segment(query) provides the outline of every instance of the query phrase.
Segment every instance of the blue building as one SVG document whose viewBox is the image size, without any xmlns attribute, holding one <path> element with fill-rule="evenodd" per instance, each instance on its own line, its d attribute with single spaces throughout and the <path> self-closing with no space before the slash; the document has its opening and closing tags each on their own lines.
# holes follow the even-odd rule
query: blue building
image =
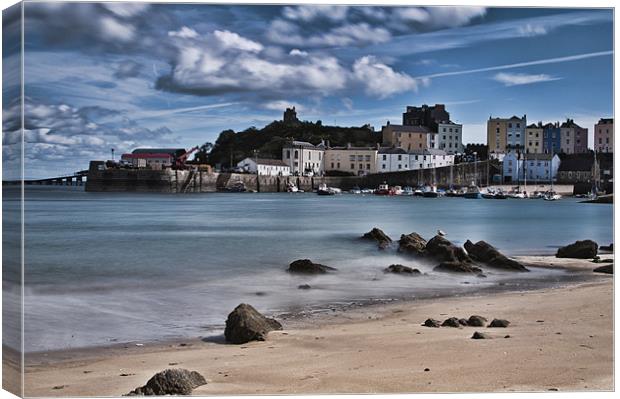
<svg viewBox="0 0 620 399">
<path fill-rule="evenodd" d="M 543 126 L 543 152 L 546 154 L 556 154 L 561 152 L 561 129 L 559 123 L 549 123 Z"/>
</svg>

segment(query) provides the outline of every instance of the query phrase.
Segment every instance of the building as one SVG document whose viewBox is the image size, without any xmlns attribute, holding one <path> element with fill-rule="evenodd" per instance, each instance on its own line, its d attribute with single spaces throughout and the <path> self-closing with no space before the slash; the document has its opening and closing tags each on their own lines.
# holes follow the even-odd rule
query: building
<svg viewBox="0 0 620 399">
<path fill-rule="evenodd" d="M 454 155 L 445 153 L 445 151 L 436 149 L 426 149 L 422 150 L 414 150 L 409 153 L 409 166 L 410 170 L 426 169 L 431 168 L 435 168 L 449 166 L 454 164 Z"/>
<path fill-rule="evenodd" d="M 258 175 L 273 176 L 290 176 L 290 168 L 284 161 L 280 160 L 248 157 L 238 163 L 237 167 L 244 170 L 243 171 L 256 174 L 258 171 Z"/>
<path fill-rule="evenodd" d="M 458 154 L 463 153 L 464 149 L 462 142 L 462 125 L 450 121 L 438 122 L 438 125 L 436 139 L 436 144 L 434 148 L 446 151 L 447 154 Z"/>
<path fill-rule="evenodd" d="M 526 127 L 525 134 L 525 149 L 527 153 L 532 154 L 544 154 L 543 137 L 543 131 L 544 131 L 542 122 L 538 122 L 538 124 L 531 124 Z"/>
<path fill-rule="evenodd" d="M 594 150 L 597 152 L 609 153 L 613 153 L 613 144 L 614 126 L 614 122 L 613 118 L 601 118 L 598 123 L 594 125 Z"/>
<path fill-rule="evenodd" d="M 561 152 L 561 129 L 558 121 L 555 123 L 548 123 L 543 126 L 543 152 L 547 154 L 556 154 Z"/>
<path fill-rule="evenodd" d="M 324 158 L 325 146 L 323 142 L 317 145 L 314 145 L 308 142 L 298 141 L 290 141 L 283 146 L 282 151 L 282 159 L 285 164 L 289 166 L 290 170 L 290 174 L 295 175 L 310 176 L 323 175 L 324 171 Z"/>
<path fill-rule="evenodd" d="M 326 172 L 334 171 L 354 174 L 358 176 L 369 174 L 377 173 L 377 154 L 379 150 L 379 145 L 372 147 L 354 147 L 349 144 L 345 147 L 327 147 L 324 154 L 324 167 Z"/>
<path fill-rule="evenodd" d="M 432 132 L 428 127 L 415 125 L 391 125 L 388 120 L 388 124 L 382 128 L 382 136 L 383 146 L 388 147 L 398 147 L 402 148 L 408 152 L 414 150 L 418 150 L 432 148 L 436 148 L 436 133 Z"/>
<path fill-rule="evenodd" d="M 588 143 L 588 128 L 583 128 L 578 125 L 571 119 L 567 119 L 567 121 L 561 124 L 560 128 L 561 132 L 561 142 L 560 151 L 566 154 L 584 153 L 588 151 L 587 145 Z"/>
<path fill-rule="evenodd" d="M 287 108 L 284 113 L 283 116 L 283 122 L 286 124 L 295 124 L 299 123 L 299 120 L 298 120 L 296 111 L 294 106 L 291 108 Z"/>
<path fill-rule="evenodd" d="M 377 163 L 378 167 L 378 173 L 382 173 L 402 171 L 410 169 L 410 157 L 407 151 L 398 147 L 381 147 L 378 152 L 378 159 Z"/>
<path fill-rule="evenodd" d="M 428 127 L 432 132 L 437 132 L 438 123 L 442 121 L 450 121 L 450 115 L 446 110 L 444 104 L 437 104 L 434 106 L 429 106 L 425 104 L 420 107 L 412 106 L 407 106 L 406 111 L 403 115 L 403 125 L 410 126 L 423 126 Z"/>
<path fill-rule="evenodd" d="M 131 154 L 122 154 L 121 158 L 121 162 L 128 164 L 135 168 L 147 168 L 156 170 L 160 170 L 167 167 L 171 167 L 175 159 L 173 155 L 169 153 L 161 153 L 155 152 L 151 153 L 147 152 L 136 153 L 135 152 Z"/>
<path fill-rule="evenodd" d="M 487 143 L 489 147 L 489 153 L 506 153 L 512 151 L 518 151 L 525 147 L 525 130 L 527 123 L 526 114 L 521 118 L 515 116 L 508 118 L 492 118 L 491 116 L 487 122 Z"/>
<path fill-rule="evenodd" d="M 549 182 L 551 178 L 556 179 L 559 168 L 562 162 L 557 154 L 526 154 L 514 152 L 507 153 L 503 159 L 503 175 L 504 183 L 524 183 L 528 181 L 534 182 Z"/>
<path fill-rule="evenodd" d="M 569 154 L 562 154 L 562 162 L 558 174 L 558 181 L 562 183 L 572 184 L 585 183 L 589 185 L 599 184 L 599 188 L 603 188 L 606 192 L 611 192 L 613 187 L 613 153 L 598 153 L 595 160 L 594 153 L 590 152 L 589 153 Z"/>
</svg>

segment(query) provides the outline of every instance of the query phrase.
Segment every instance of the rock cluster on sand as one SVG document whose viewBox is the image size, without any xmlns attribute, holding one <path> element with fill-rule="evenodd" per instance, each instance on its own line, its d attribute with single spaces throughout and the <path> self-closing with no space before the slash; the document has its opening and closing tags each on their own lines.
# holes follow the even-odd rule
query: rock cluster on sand
<svg viewBox="0 0 620 399">
<path fill-rule="evenodd" d="M 315 263 L 308 259 L 300 259 L 292 262 L 287 270 L 292 273 L 313 274 L 322 274 L 326 273 L 330 271 L 335 271 L 335 268 L 320 264 Z"/>
<path fill-rule="evenodd" d="M 421 236 L 417 233 L 413 232 L 406 235 L 401 235 L 399 242 L 399 246 L 398 251 L 403 253 L 420 256 L 424 255 L 424 253 L 427 243 L 427 241 Z"/>
<path fill-rule="evenodd" d="M 422 273 L 417 268 L 413 268 L 409 267 L 399 264 L 394 264 L 387 267 L 389 268 L 384 269 L 384 272 L 389 273 L 401 274 L 410 275 L 419 275 Z"/>
<path fill-rule="evenodd" d="M 467 240 L 464 245 L 466 251 L 472 259 L 485 263 L 489 266 L 508 270 L 521 271 L 525 272 L 529 270 L 517 261 L 508 258 L 491 245 L 484 241 L 479 241 L 475 244 L 468 240 Z"/>
<path fill-rule="evenodd" d="M 433 269 L 434 271 L 454 273 L 466 273 L 481 274 L 483 270 L 479 268 L 470 263 L 455 261 L 450 262 L 442 262 L 437 266 Z"/>
<path fill-rule="evenodd" d="M 488 327 L 493 328 L 506 328 L 511 323 L 507 320 L 503 319 L 493 319 L 491 323 L 488 326 Z"/>
<path fill-rule="evenodd" d="M 437 235 L 426 243 L 425 253 L 430 256 L 441 262 L 466 262 L 471 263 L 472 259 L 467 254 L 464 249 L 453 244 L 449 240 L 439 235 Z"/>
<path fill-rule="evenodd" d="M 184 369 L 167 369 L 156 374 L 143 386 L 135 389 L 127 394 L 127 396 L 144 395 L 154 395 L 158 396 L 171 395 L 190 395 L 195 387 L 207 384 L 207 382 L 203 376 L 197 372 Z"/>
<path fill-rule="evenodd" d="M 467 325 L 470 326 L 478 327 L 482 327 L 486 325 L 487 319 L 481 316 L 476 315 L 472 315 L 467 321 Z"/>
<path fill-rule="evenodd" d="M 440 325 L 443 327 L 447 327 L 460 328 L 462 325 L 457 317 L 451 317 L 447 319 Z"/>
<path fill-rule="evenodd" d="M 228 316 L 224 334 L 227 342 L 235 344 L 242 344 L 251 341 L 264 341 L 269 331 L 282 330 L 282 325 L 274 319 L 268 318 L 259 313 L 255 308 L 250 305 L 241 303 Z"/>
<path fill-rule="evenodd" d="M 589 259 L 593 258 L 597 255 L 598 249 L 598 244 L 591 240 L 583 240 L 581 241 L 576 241 L 575 243 L 559 248 L 556 254 L 556 258 L 568 258 Z"/>
<path fill-rule="evenodd" d="M 613 274 L 613 264 L 606 264 L 608 265 L 601 266 L 594 269 L 593 270 L 593 271 L 598 273 Z"/>
<path fill-rule="evenodd" d="M 435 320 L 435 319 L 430 318 L 424 321 L 423 326 L 435 328 L 439 328 L 441 326 L 441 322 L 439 320 Z"/>
<path fill-rule="evenodd" d="M 370 240 L 375 241 L 380 249 L 386 249 L 392 244 L 392 239 L 388 236 L 380 229 L 375 227 L 370 231 L 362 236 L 362 239 Z"/>
</svg>

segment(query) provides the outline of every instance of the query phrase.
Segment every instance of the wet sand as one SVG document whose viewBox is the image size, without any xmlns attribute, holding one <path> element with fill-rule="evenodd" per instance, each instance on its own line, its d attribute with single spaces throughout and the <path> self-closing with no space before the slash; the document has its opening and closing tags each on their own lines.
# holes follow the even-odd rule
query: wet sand
<svg viewBox="0 0 620 399">
<path fill-rule="evenodd" d="M 202 341 L 198 339 L 161 344 L 125 345 L 93 349 L 61 351 L 26 356 L 26 396 L 119 396 L 143 384 L 154 374 L 166 368 L 180 367 L 198 371 L 207 378 L 208 384 L 194 390 L 195 395 L 351 393 L 477 392 L 613 390 L 613 277 L 601 274 L 595 281 L 526 292 L 499 292 L 474 296 L 438 298 L 365 307 L 319 316 L 311 321 L 284 323 L 285 330 L 270 333 L 267 341 L 236 345 L 226 345 L 221 337 Z M 468 317 L 475 314 L 491 319 L 502 318 L 511 321 L 509 328 L 464 327 L 460 328 L 428 328 L 420 325 L 428 318 L 443 320 L 451 316 Z M 545 257 L 537 260 L 549 267 L 569 266 L 589 271 L 599 265 L 585 260 L 555 260 Z M 474 340 L 470 338 L 476 330 L 492 335 L 491 340 Z"/>
</svg>

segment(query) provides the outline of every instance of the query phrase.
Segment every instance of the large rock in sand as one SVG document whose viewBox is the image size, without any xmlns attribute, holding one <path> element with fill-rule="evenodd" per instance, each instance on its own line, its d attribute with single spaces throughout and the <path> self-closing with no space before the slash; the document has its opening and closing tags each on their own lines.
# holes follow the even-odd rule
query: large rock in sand
<svg viewBox="0 0 620 399">
<path fill-rule="evenodd" d="M 427 242 L 423 237 L 413 231 L 412 233 L 405 235 L 401 235 L 399 242 L 399 246 L 398 251 L 403 253 L 420 256 L 424 254 Z"/>
<path fill-rule="evenodd" d="M 282 325 L 274 319 L 268 318 L 264 316 L 253 307 L 251 305 L 242 303 L 235 308 L 228 316 L 224 334 L 227 342 L 235 344 L 242 344 L 251 341 L 264 341 L 269 331 L 282 330 Z"/>
<path fill-rule="evenodd" d="M 506 328 L 511 323 L 507 320 L 503 319 L 493 319 L 491 323 L 487 326 L 490 328 Z"/>
<path fill-rule="evenodd" d="M 370 231 L 362 236 L 362 239 L 370 240 L 375 241 L 380 249 L 385 249 L 389 247 L 393 240 L 388 236 L 380 229 L 375 227 Z"/>
<path fill-rule="evenodd" d="M 171 395 L 190 395 L 195 387 L 207 384 L 207 382 L 203 376 L 197 372 L 184 369 L 167 369 L 156 374 L 143 386 L 135 389 L 127 394 L 127 396 L 144 395 L 154 395 L 158 396 Z"/>
<path fill-rule="evenodd" d="M 481 316 L 475 315 L 471 315 L 467 321 L 467 325 L 470 326 L 478 327 L 482 327 L 486 325 L 487 319 Z"/>
<path fill-rule="evenodd" d="M 427 242 L 425 249 L 426 254 L 442 262 L 471 262 L 472 260 L 467 254 L 464 249 L 453 244 L 442 236 L 437 235 Z"/>
<path fill-rule="evenodd" d="M 489 266 L 506 270 L 526 272 L 530 271 L 520 263 L 514 260 L 508 258 L 502 254 L 495 248 L 486 242 L 481 240 L 474 244 L 468 239 L 464 245 L 465 249 L 471 258 L 478 261 L 486 263 Z"/>
<path fill-rule="evenodd" d="M 322 274 L 326 273 L 330 271 L 335 271 L 335 268 L 320 264 L 315 263 L 308 259 L 299 259 L 301 260 L 296 260 L 290 264 L 287 270 L 292 273 L 313 274 Z"/>
<path fill-rule="evenodd" d="M 576 241 L 575 243 L 559 248 L 556 254 L 556 258 L 568 258 L 589 259 L 593 258 L 597 255 L 598 249 L 598 244 L 591 240 L 584 240 L 582 241 Z"/>
</svg>

